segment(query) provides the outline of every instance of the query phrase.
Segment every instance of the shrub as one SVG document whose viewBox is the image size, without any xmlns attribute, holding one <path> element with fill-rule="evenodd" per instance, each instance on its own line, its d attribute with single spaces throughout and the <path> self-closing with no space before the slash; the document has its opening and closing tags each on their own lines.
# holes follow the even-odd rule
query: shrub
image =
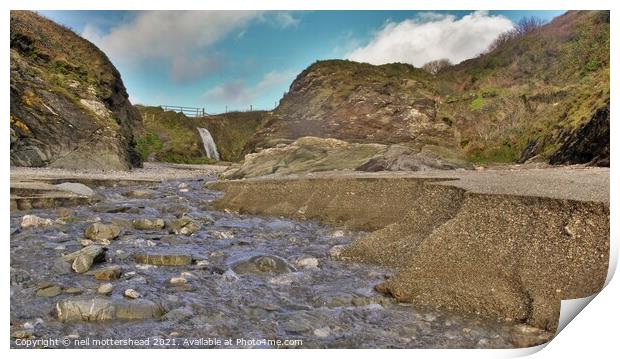
<svg viewBox="0 0 620 359">
<path fill-rule="evenodd" d="M 427 63 L 422 66 L 422 69 L 433 75 L 437 74 L 438 73 L 448 67 L 452 66 L 452 64 L 449 59 L 444 58 L 442 59 L 434 60 Z"/>
</svg>

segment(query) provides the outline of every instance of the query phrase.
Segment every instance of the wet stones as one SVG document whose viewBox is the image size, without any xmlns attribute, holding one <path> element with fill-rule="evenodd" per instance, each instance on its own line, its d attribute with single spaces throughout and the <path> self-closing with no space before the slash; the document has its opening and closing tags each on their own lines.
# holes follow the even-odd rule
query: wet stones
<svg viewBox="0 0 620 359">
<path fill-rule="evenodd" d="M 187 284 L 187 279 L 184 277 L 175 277 L 171 278 L 170 281 L 169 281 L 171 285 L 183 285 Z"/>
<path fill-rule="evenodd" d="M 298 267 L 309 269 L 313 269 L 318 267 L 319 263 L 318 259 L 313 257 L 306 257 L 299 259 L 296 263 Z"/>
<path fill-rule="evenodd" d="M 156 230 L 163 229 L 165 225 L 165 223 L 163 219 L 148 219 L 144 218 L 146 219 L 136 219 L 132 221 L 132 225 L 134 229 L 141 230 Z"/>
<path fill-rule="evenodd" d="M 61 294 L 62 290 L 60 286 L 52 284 L 45 284 L 38 289 L 36 293 L 37 297 L 54 297 Z"/>
<path fill-rule="evenodd" d="M 94 263 L 98 263 L 104 261 L 105 257 L 106 249 L 100 246 L 96 245 L 92 245 L 85 247 L 80 250 L 66 255 L 62 257 L 62 260 L 66 262 L 71 263 L 71 267 L 75 272 L 79 273 L 83 273 L 87 272 Z"/>
<path fill-rule="evenodd" d="M 111 294 L 114 288 L 114 285 L 110 283 L 105 283 L 103 284 L 102 284 L 98 287 L 97 292 L 98 294 L 107 295 Z"/>
<path fill-rule="evenodd" d="M 192 219 L 188 217 L 182 217 L 177 219 L 174 219 L 168 222 L 167 226 L 169 229 L 169 233 L 173 234 L 189 236 L 191 235 L 200 229 L 200 226 Z"/>
<path fill-rule="evenodd" d="M 92 274 L 94 275 L 95 279 L 100 280 L 107 281 L 114 280 L 119 279 L 122 273 L 121 267 L 117 265 L 113 265 L 95 270 Z"/>
<path fill-rule="evenodd" d="M 136 299 L 142 296 L 141 295 L 141 294 L 135 290 L 130 288 L 128 289 L 126 289 L 124 293 L 124 296 L 130 299 Z"/>
<path fill-rule="evenodd" d="M 65 183 L 61 183 L 53 186 L 61 190 L 71 192 L 81 196 L 90 197 L 95 196 L 95 191 L 83 184 L 79 183 L 69 182 Z"/>
<path fill-rule="evenodd" d="M 91 299 L 69 299 L 58 302 L 56 306 L 56 313 L 58 318 L 61 322 L 74 321 L 98 321 L 115 319 L 115 308 L 110 300 L 99 298 L 93 298 Z"/>
<path fill-rule="evenodd" d="M 137 263 L 142 264 L 146 264 L 162 266 L 180 266 L 189 265 L 192 263 L 192 259 L 190 255 L 172 254 L 153 254 L 144 253 L 140 254 L 134 254 L 134 259 Z"/>
<path fill-rule="evenodd" d="M 82 321 L 101 321 L 118 319 L 123 320 L 133 320 L 156 319 L 160 318 L 164 313 L 163 307 L 151 301 L 143 299 L 136 299 L 131 301 L 119 300 L 113 300 L 101 297 L 87 299 L 83 298 L 68 299 L 58 302 L 56 306 L 56 313 L 58 318 L 61 322 Z"/>
<path fill-rule="evenodd" d="M 105 224 L 100 222 L 96 222 L 88 226 L 85 231 L 84 236 L 88 239 L 96 241 L 108 241 L 116 238 L 120 235 L 121 229 L 118 225 L 114 224 Z"/>
<path fill-rule="evenodd" d="M 263 255 L 258 255 L 245 260 L 243 260 L 233 265 L 232 270 L 237 274 L 279 274 L 288 273 L 294 271 L 294 268 L 283 259 L 277 256 Z"/>
<path fill-rule="evenodd" d="M 52 226 L 55 222 L 53 220 L 46 218 L 42 218 L 35 215 L 24 215 L 19 226 L 23 229 L 25 228 L 36 227 Z"/>
</svg>

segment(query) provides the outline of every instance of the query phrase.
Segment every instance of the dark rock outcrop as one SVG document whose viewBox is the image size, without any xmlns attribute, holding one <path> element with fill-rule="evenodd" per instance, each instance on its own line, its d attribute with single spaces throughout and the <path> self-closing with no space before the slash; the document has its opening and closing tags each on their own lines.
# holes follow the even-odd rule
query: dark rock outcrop
<svg viewBox="0 0 620 359">
<path fill-rule="evenodd" d="M 610 142 L 610 114 L 609 103 L 595 112 L 590 121 L 584 124 L 572 132 L 567 132 L 563 139 L 563 144 L 550 158 L 550 164 L 587 163 L 595 166 L 610 167 L 610 154 L 609 150 Z"/>
<path fill-rule="evenodd" d="M 106 56 L 95 46 L 72 31 L 32 12 L 26 11 L 12 11 L 10 18 L 10 123 L 11 165 L 21 166 L 120 170 L 142 165 L 135 149 L 134 133 L 142 131 L 140 115 L 131 104 L 119 73 Z"/>
</svg>

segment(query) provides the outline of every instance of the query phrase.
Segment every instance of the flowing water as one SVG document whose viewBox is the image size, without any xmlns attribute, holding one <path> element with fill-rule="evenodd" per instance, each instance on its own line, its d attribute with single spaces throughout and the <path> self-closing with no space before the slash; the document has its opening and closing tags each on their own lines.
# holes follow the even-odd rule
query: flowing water
<svg viewBox="0 0 620 359">
<path fill-rule="evenodd" d="M 206 155 L 211 159 L 220 160 L 219 154 L 215 143 L 212 136 L 208 130 L 204 128 L 197 128 L 198 131 L 202 140 Z"/>
<path fill-rule="evenodd" d="M 106 347 L 277 347 L 420 348 L 511 347 L 508 324 L 458 316 L 454 314 L 420 311 L 409 305 L 398 304 L 374 291 L 372 287 L 391 274 L 384 268 L 334 260 L 327 254 L 333 246 L 348 243 L 363 234 L 323 226 L 315 222 L 227 213 L 213 210 L 210 203 L 221 194 L 204 189 L 203 181 L 170 181 L 151 187 L 150 198 L 135 198 L 125 194 L 130 190 L 145 189 L 143 186 L 97 188 L 104 200 L 94 205 L 71 208 L 74 213 L 60 213 L 60 209 L 11 212 L 11 328 L 13 333 L 20 330 L 33 338 L 72 339 L 60 344 L 45 344 L 52 347 L 101 347 L 92 339 L 147 340 L 148 342 L 105 343 Z M 96 293 L 102 283 L 91 275 L 72 272 L 60 274 L 53 269 L 54 262 L 60 256 L 80 249 L 85 228 L 94 221 L 115 222 L 124 227 L 121 236 L 109 244 L 105 263 L 95 264 L 91 270 L 112 264 L 121 265 L 123 275 L 111 283 L 115 286 L 110 297 Z M 55 303 L 66 299 L 105 297 L 121 302 L 131 302 L 122 295 L 129 288 L 165 308 L 167 314 L 158 319 L 60 322 L 56 316 Z M 133 229 L 129 221 L 142 218 L 172 218 L 185 214 L 200 224 L 200 229 L 190 236 L 169 234 L 166 229 L 145 231 Z M 293 272 L 282 274 L 235 274 L 230 268 L 240 261 L 261 254 L 280 257 L 296 268 Z M 157 266 L 136 264 L 133 254 L 145 252 L 187 254 L 192 256 L 194 263 L 184 266 Z M 20 220 L 25 213 L 53 219 L 64 216 L 64 223 L 44 227 L 19 229 Z M 52 297 L 37 296 L 37 289 L 50 284 L 64 288 L 60 294 Z M 302 258 L 317 258 L 319 267 L 303 267 L 298 264 Z M 171 285 L 170 278 L 181 276 L 187 279 L 187 284 Z M 19 344 L 12 338 L 11 347 L 23 347 L 23 340 Z"/>
</svg>

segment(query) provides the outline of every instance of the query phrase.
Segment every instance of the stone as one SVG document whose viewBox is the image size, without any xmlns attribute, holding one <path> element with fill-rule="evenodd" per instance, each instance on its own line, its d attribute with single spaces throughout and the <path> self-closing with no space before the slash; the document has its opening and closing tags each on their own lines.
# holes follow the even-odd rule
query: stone
<svg viewBox="0 0 620 359">
<path fill-rule="evenodd" d="M 174 254 L 153 254 L 144 253 L 140 254 L 134 254 L 134 259 L 137 263 L 142 264 L 147 264 L 163 266 L 180 266 L 189 265 L 192 263 L 192 259 L 190 255 Z"/>
<path fill-rule="evenodd" d="M 105 224 L 100 222 L 96 222 L 87 227 L 84 233 L 85 237 L 89 239 L 97 241 L 108 240 L 116 239 L 120 234 L 121 230 L 119 226 L 115 224 Z"/>
<path fill-rule="evenodd" d="M 79 273 L 83 273 L 89 270 L 91 266 L 95 263 L 99 263 L 105 260 L 105 255 L 106 249 L 100 246 L 96 245 L 93 245 L 82 248 L 80 251 L 73 252 L 60 258 L 66 262 L 72 263 L 71 267 L 75 272 Z"/>
<path fill-rule="evenodd" d="M 57 303 L 56 308 L 56 313 L 58 318 L 61 322 L 82 321 L 102 321 L 118 319 L 123 320 L 133 320 L 156 319 L 160 318 L 165 312 L 161 306 L 151 301 L 141 299 L 137 299 L 129 301 L 121 300 L 113 300 L 108 298 L 98 297 L 93 298 L 82 298 L 68 299 Z"/>
<path fill-rule="evenodd" d="M 175 285 L 184 285 L 187 283 L 187 279 L 183 277 L 174 277 L 170 279 L 170 284 Z"/>
<path fill-rule="evenodd" d="M 134 320 L 157 319 L 161 318 L 165 312 L 161 305 L 145 299 L 135 299 L 128 302 L 126 301 L 118 303 L 115 303 L 116 315 L 116 319 L 127 320 Z"/>
<path fill-rule="evenodd" d="M 148 219 L 144 218 L 146 219 L 136 219 L 132 221 L 133 228 L 137 229 L 138 230 L 152 230 L 163 229 L 165 225 L 165 223 L 163 219 Z"/>
<path fill-rule="evenodd" d="M 84 291 L 84 289 L 75 287 L 70 287 L 68 288 L 67 288 L 63 291 L 67 294 L 75 295 L 82 294 Z"/>
<path fill-rule="evenodd" d="M 71 192 L 77 194 L 81 196 L 91 197 L 95 195 L 95 191 L 83 184 L 70 182 L 67 182 L 55 185 L 55 187 L 61 190 Z"/>
<path fill-rule="evenodd" d="M 97 290 L 97 293 L 104 295 L 108 295 L 111 294 L 115 286 L 110 283 L 104 283 L 99 286 Z"/>
<path fill-rule="evenodd" d="M 311 257 L 305 257 L 307 258 L 302 258 L 300 259 L 296 262 L 297 266 L 304 268 L 312 269 L 313 268 L 317 268 L 319 264 L 319 260 L 317 258 Z"/>
<path fill-rule="evenodd" d="M 84 299 L 74 299 L 67 299 L 57 303 L 56 306 L 56 314 L 60 322 L 79 321 L 98 321 L 115 319 L 115 310 L 114 306 L 110 300 L 100 298 Z"/>
<path fill-rule="evenodd" d="M 35 227 L 50 226 L 54 224 L 54 221 L 50 219 L 46 218 L 42 218 L 35 215 L 24 215 L 21 221 L 20 227 L 23 229 L 24 228 Z"/>
<path fill-rule="evenodd" d="M 190 236 L 191 235 L 200 229 L 200 226 L 192 219 L 188 217 L 183 217 L 171 220 L 167 225 L 171 234 Z"/>
<path fill-rule="evenodd" d="M 92 272 L 92 273 L 97 280 L 103 280 L 107 281 L 119 279 L 122 273 L 121 267 L 118 265 L 112 265 L 114 266 L 110 266 L 98 269 Z"/>
<path fill-rule="evenodd" d="M 141 297 L 141 294 L 135 290 L 130 288 L 125 290 L 124 294 L 127 298 L 134 299 Z"/>
<path fill-rule="evenodd" d="M 328 337 L 331 333 L 331 331 L 329 327 L 321 327 L 323 328 L 318 328 L 313 331 L 313 334 L 318 337 L 320 338 L 324 338 Z"/>
<path fill-rule="evenodd" d="M 94 241 L 87 239 L 83 239 L 78 242 L 84 247 L 86 247 L 94 244 Z"/>
<path fill-rule="evenodd" d="M 238 274 L 278 274 L 289 273 L 295 269 L 283 259 L 277 256 L 265 255 L 258 255 L 245 260 L 240 261 L 233 265 L 232 270 Z"/>
<path fill-rule="evenodd" d="M 50 286 L 45 286 L 37 290 L 36 295 L 40 297 L 54 297 L 61 294 L 62 290 L 60 286 L 56 285 L 48 285 Z"/>
</svg>

